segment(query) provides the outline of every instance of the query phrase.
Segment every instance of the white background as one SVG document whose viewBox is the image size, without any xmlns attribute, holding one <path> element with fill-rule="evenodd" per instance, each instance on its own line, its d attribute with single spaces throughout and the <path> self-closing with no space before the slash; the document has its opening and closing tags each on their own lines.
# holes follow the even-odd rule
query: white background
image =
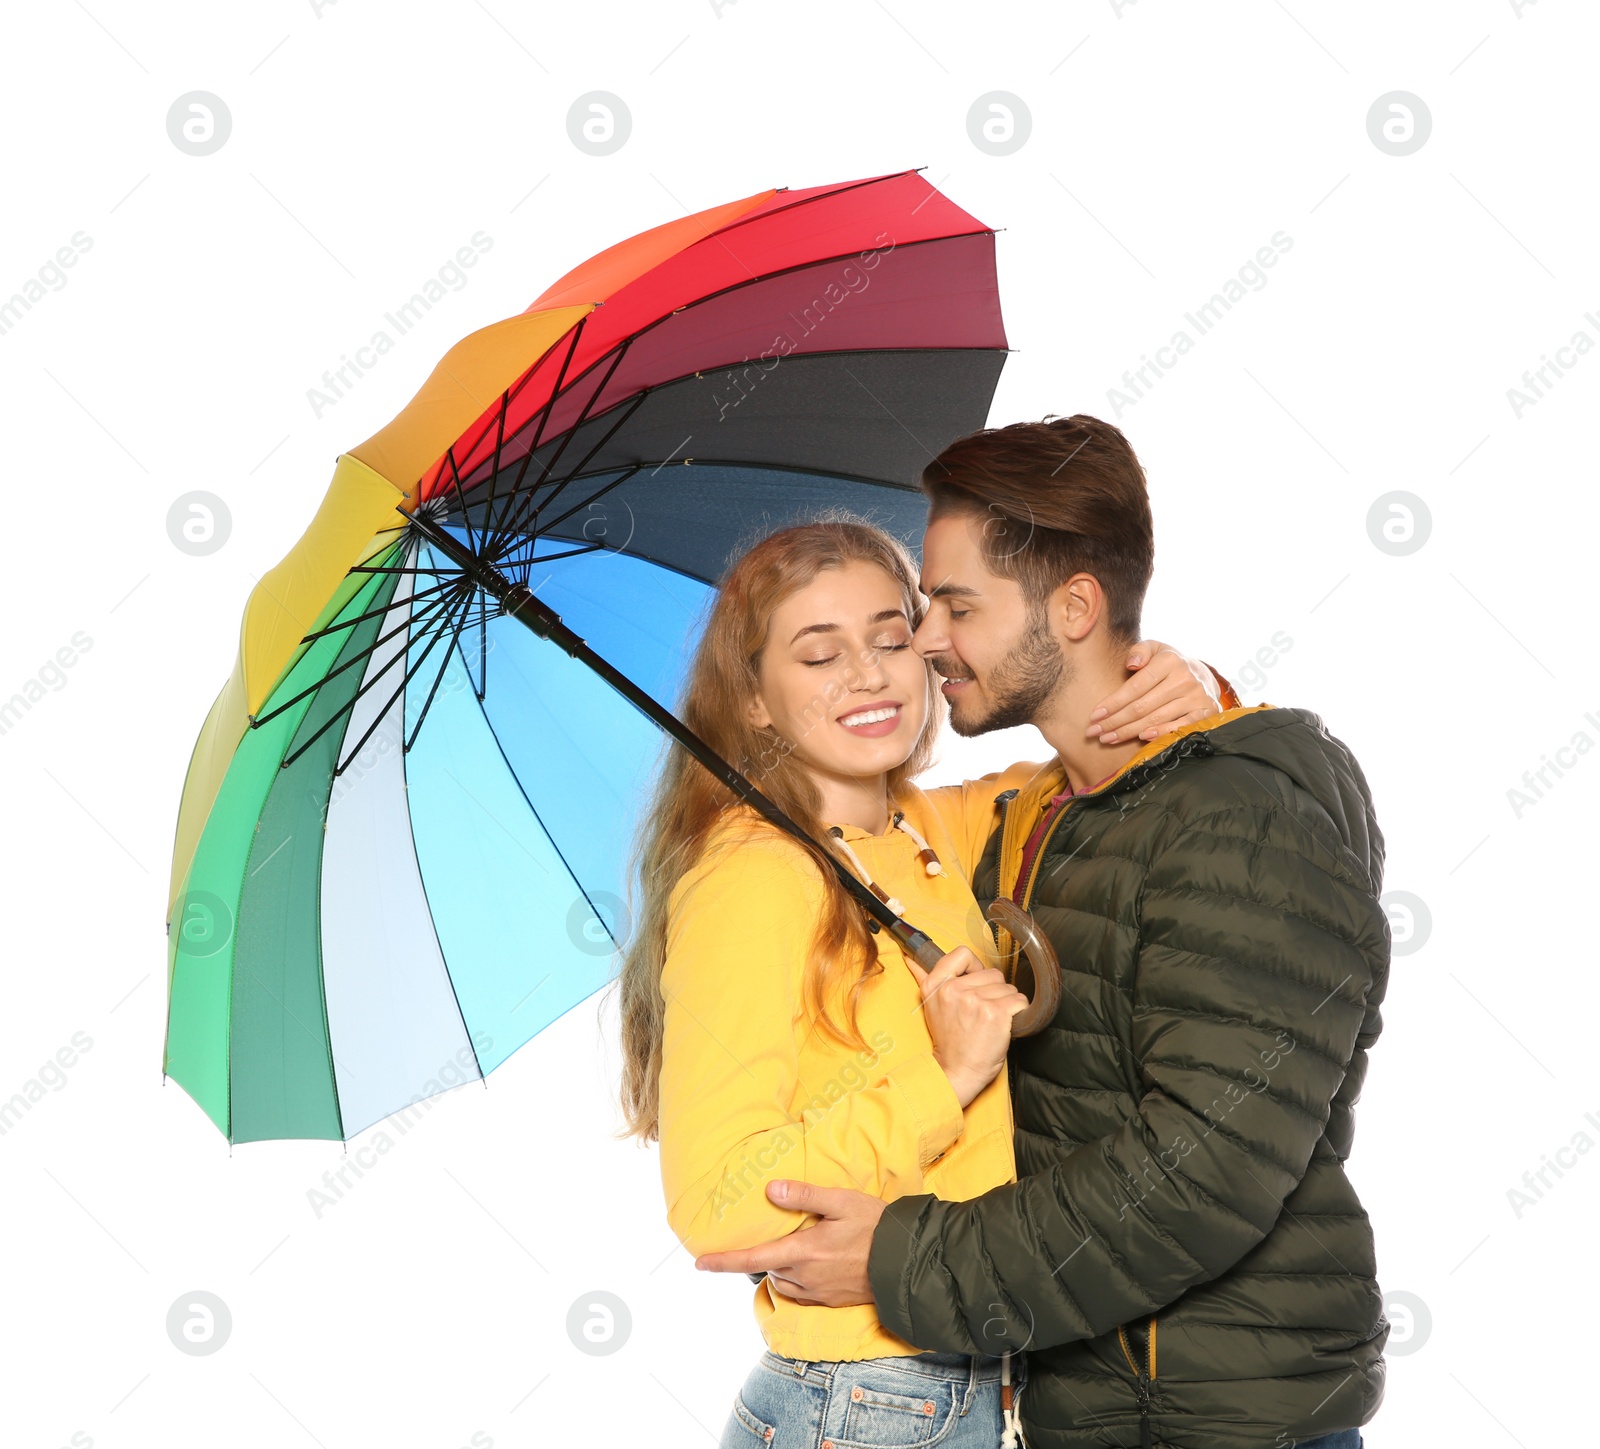
<svg viewBox="0 0 1600 1449">
<path fill-rule="evenodd" d="M 1121 422 L 1150 471 L 1160 548 L 1145 626 L 1232 673 L 1248 699 L 1315 707 L 1366 767 L 1389 846 L 1388 887 L 1425 901 L 1432 929 L 1396 960 L 1350 1168 L 1376 1228 L 1382 1285 L 1425 1304 L 1432 1328 L 1397 1312 L 1387 1398 L 1368 1445 L 1570 1443 L 1588 1421 L 1600 1151 L 1583 1154 L 1518 1214 L 1507 1193 L 1581 1132 L 1600 1144 L 1591 887 L 1600 755 L 1587 753 L 1520 812 L 1507 792 L 1580 732 L 1600 742 L 1600 686 L 1587 640 L 1595 530 L 1593 416 L 1600 357 L 1585 355 L 1518 417 L 1506 391 L 1581 328 L 1596 340 L 1594 12 L 1573 0 L 1345 3 L 1320 0 L 960 5 L 842 0 L 533 5 L 524 0 L 150 5 L 87 1 L 16 9 L 7 19 L 1 296 L 11 295 L 81 230 L 93 244 L 0 341 L 10 545 L 0 698 L 19 690 L 80 630 L 92 644 L 0 742 L 7 922 L 0 1098 L 20 1089 L 80 1031 L 93 1045 L 1 1140 L 6 1311 L 0 1319 L 7 1445 L 418 1446 L 713 1442 L 759 1349 L 744 1279 L 698 1276 L 666 1227 L 654 1152 L 615 1141 L 610 1007 L 575 1010 L 489 1079 L 447 1095 L 383 1157 L 324 1143 L 228 1144 L 179 1087 L 161 1084 L 166 886 L 178 796 L 196 732 L 231 666 L 246 594 L 306 526 L 340 453 L 390 420 L 453 341 L 514 313 L 582 257 L 652 224 L 772 185 L 806 186 L 914 167 L 994 228 L 1011 344 L 993 421 L 1085 410 Z M 320 419 L 306 393 L 480 229 L 494 242 L 461 286 Z M 1192 351 L 1119 417 L 1108 390 L 1281 230 L 1293 248 Z M 226 499 L 233 533 L 220 552 L 191 558 L 168 541 L 167 509 L 194 488 Z M 633 116 L 628 144 L 598 159 L 568 140 L 567 108 L 592 89 L 621 96 Z M 580 1354 L 565 1329 L 569 1305 L 600 1288 L 628 1304 L 632 1334 L 611 1357 Z M 214 1356 L 180 1354 L 165 1331 L 169 1306 L 198 1289 L 227 1303 L 232 1337 Z M 221 96 L 233 118 L 226 145 L 195 158 L 168 139 L 168 108 L 192 89 Z M 968 107 L 996 89 L 1022 98 L 1033 120 L 1026 145 L 995 158 L 968 139 Z M 1395 89 L 1423 98 L 1433 132 L 1410 156 L 1387 155 L 1368 137 L 1368 108 Z M 1393 489 L 1422 498 L 1432 522 L 1425 546 L 1398 557 L 1372 543 L 1368 510 Z M 935 781 L 992 768 L 1040 748 L 1027 732 L 950 746 Z M 358 1157 L 373 1164 L 318 1215 L 309 1190 Z M 1280 631 L 1293 642 L 1255 675 L 1245 667 Z"/>
</svg>

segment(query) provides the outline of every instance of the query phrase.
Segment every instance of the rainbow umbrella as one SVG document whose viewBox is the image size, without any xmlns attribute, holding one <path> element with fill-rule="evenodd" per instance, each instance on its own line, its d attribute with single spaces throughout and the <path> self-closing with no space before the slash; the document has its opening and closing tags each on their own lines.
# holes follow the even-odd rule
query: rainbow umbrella
<svg viewBox="0 0 1600 1449">
<path fill-rule="evenodd" d="M 490 1072 L 540 1030 L 604 985 L 628 927 L 623 903 L 629 848 L 670 717 L 655 700 L 676 698 L 719 572 L 754 537 L 832 506 L 849 507 L 915 545 L 925 513 L 916 481 L 923 465 L 954 437 L 983 425 L 1005 353 L 991 232 L 912 171 L 801 191 L 769 190 L 646 231 L 582 263 L 519 314 L 464 337 L 390 425 L 338 458 L 329 490 L 304 536 L 248 597 L 236 665 L 202 726 L 182 791 L 170 886 L 165 1067 L 232 1142 L 292 1138 L 345 1140 L 403 1107 Z"/>
</svg>

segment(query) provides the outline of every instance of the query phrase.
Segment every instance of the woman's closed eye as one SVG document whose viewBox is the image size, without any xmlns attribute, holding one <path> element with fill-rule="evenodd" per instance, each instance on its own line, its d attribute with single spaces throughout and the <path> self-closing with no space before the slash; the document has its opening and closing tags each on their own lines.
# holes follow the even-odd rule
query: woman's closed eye
<svg viewBox="0 0 1600 1449">
<path fill-rule="evenodd" d="M 877 645 L 872 652 L 885 653 L 902 651 L 911 647 L 910 641 L 900 643 Z M 835 654 L 824 658 L 814 659 L 806 659 L 799 661 L 808 667 L 819 667 L 833 663 L 843 656 Z"/>
</svg>

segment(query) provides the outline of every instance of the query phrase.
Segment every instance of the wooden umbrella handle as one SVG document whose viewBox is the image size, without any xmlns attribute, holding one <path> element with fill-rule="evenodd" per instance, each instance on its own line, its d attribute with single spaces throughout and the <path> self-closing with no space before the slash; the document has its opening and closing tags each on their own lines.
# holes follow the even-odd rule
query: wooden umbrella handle
<svg viewBox="0 0 1600 1449">
<path fill-rule="evenodd" d="M 1059 960 L 1053 946 L 1030 914 L 1008 898 L 998 897 L 989 904 L 985 912 L 986 918 L 1002 926 L 1022 948 L 1023 955 L 1019 959 L 1018 989 L 1024 989 L 1020 979 L 1022 962 L 1025 958 L 1033 983 L 1031 1005 L 1012 1018 L 1011 1028 L 1013 1039 L 1036 1035 L 1054 1020 L 1059 1002 L 1061 989 Z"/>
</svg>

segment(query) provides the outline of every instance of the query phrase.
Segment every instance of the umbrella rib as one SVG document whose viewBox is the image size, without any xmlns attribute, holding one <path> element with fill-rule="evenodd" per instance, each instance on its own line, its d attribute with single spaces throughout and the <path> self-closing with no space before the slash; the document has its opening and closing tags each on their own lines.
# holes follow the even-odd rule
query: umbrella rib
<svg viewBox="0 0 1600 1449">
<path fill-rule="evenodd" d="M 452 445 L 446 452 L 446 458 L 449 463 L 457 496 L 461 504 L 463 525 L 467 534 L 468 546 L 476 553 L 477 547 L 474 541 L 473 531 L 457 466 L 455 462 Z"/>
<path fill-rule="evenodd" d="M 421 669 L 433 647 L 443 635 L 444 629 L 440 627 L 414 667 L 379 711 L 366 732 L 342 762 L 336 765 L 334 775 L 339 776 L 357 756 L 398 699 L 403 696 L 412 676 Z M 464 604 L 452 638 L 452 647 L 471 610 L 471 597 L 465 597 L 460 601 Z M 449 662 L 448 649 L 428 697 L 427 704 L 431 705 L 432 700 Z M 404 750 L 408 750 L 416 738 L 413 731 L 412 740 L 403 744 Z M 404 735 L 404 723 L 402 714 L 402 738 Z M 419 717 L 418 730 L 422 723 Z M 427 713 L 425 705 L 423 716 Z"/>
<path fill-rule="evenodd" d="M 326 628 L 304 636 L 300 642 L 307 643 L 341 630 L 349 628 L 368 619 L 388 613 L 395 606 L 391 602 L 342 623 L 331 625 Z M 415 600 L 454 586 L 459 582 L 459 575 L 427 588 L 414 591 L 408 598 Z"/>
<path fill-rule="evenodd" d="M 622 414 L 572 470 L 560 480 L 548 495 L 536 505 L 533 516 L 534 532 L 538 533 L 537 517 L 540 511 L 551 503 L 573 479 L 583 475 L 585 469 L 589 463 L 640 408 L 653 389 L 647 386 L 628 404 Z M 581 419 L 574 426 L 574 435 L 576 430 L 587 419 Z"/>
<path fill-rule="evenodd" d="M 570 440 L 589 418 L 598 399 L 602 396 L 632 343 L 634 335 L 630 333 L 614 350 L 611 363 L 590 395 L 571 427 L 567 429 L 561 447 L 546 465 L 536 486 L 542 486 Z M 581 379 L 574 379 L 574 389 Z"/>
<path fill-rule="evenodd" d="M 287 700 L 266 714 L 254 718 L 251 723 L 252 727 L 258 727 L 268 722 L 302 699 L 322 688 L 328 682 L 363 660 L 406 627 L 404 623 L 375 641 L 372 645 L 356 654 L 302 691 L 291 699 Z M 443 600 L 436 599 L 428 602 L 424 609 L 435 610 L 444 604 Z M 466 578 L 464 573 L 457 583 Z"/>
<path fill-rule="evenodd" d="M 519 397 L 545 362 L 568 338 L 568 333 L 562 333 L 513 381 L 502 402 L 508 411 L 509 400 Z M 469 458 L 488 434 L 488 424 L 463 450 L 463 459 Z M 456 441 L 459 445 L 466 436 L 464 432 Z"/>
<path fill-rule="evenodd" d="M 854 190 L 876 185 L 908 175 L 914 175 L 927 168 L 909 168 L 904 171 L 838 186 L 811 197 L 789 202 L 758 215 L 742 216 L 702 235 L 689 245 L 694 246 L 742 227 L 766 220 L 781 213 L 822 202 Z M 665 316 L 654 319 L 622 340 L 628 342 L 663 324 L 678 312 L 759 281 L 835 261 L 846 261 L 860 254 L 857 249 L 831 256 L 817 258 L 749 276 L 740 281 L 701 295 Z M 974 231 L 952 232 L 899 244 L 897 249 L 970 236 L 994 235 L 994 229 L 978 223 Z M 559 338 L 514 382 L 512 392 L 521 394 L 539 368 L 559 344 Z M 586 366 L 573 383 L 573 387 L 605 360 L 604 355 Z M 473 443 L 474 448 L 484 435 L 480 433 Z"/>
<path fill-rule="evenodd" d="M 402 753 L 407 753 L 413 747 L 445 673 L 449 666 L 451 653 L 456 647 L 461 632 L 471 611 L 472 601 L 469 597 L 457 623 L 449 646 L 446 650 L 432 686 L 425 701 L 409 740 L 404 741 Z M 442 630 L 437 637 L 442 637 Z"/>
<path fill-rule="evenodd" d="M 514 511 L 509 511 L 501 526 L 496 530 L 495 546 L 502 547 L 512 531 L 521 525 L 528 502 L 535 496 L 539 487 L 543 486 L 571 440 L 587 420 L 595 403 L 613 376 L 632 340 L 631 336 L 619 344 L 610 367 L 585 403 L 577 418 L 566 431 L 559 447 L 544 468 L 539 479 L 522 497 Z M 538 444 L 536 440 L 524 461 L 514 493 L 521 487 L 523 473 Z M 533 507 L 533 517 L 536 532 L 538 512 L 543 505 L 536 503 Z M 589 457 L 609 438 L 610 433 L 590 452 Z M 491 548 L 483 556 L 491 558 L 495 555 Z M 639 401 L 649 392 L 647 387 L 640 395 Z M 554 497 L 561 485 L 558 485 L 549 497 Z M 620 427 L 627 418 L 622 418 L 615 426 Z"/>
<path fill-rule="evenodd" d="M 530 502 L 535 497 L 537 489 L 545 484 L 573 436 L 589 418 L 590 410 L 602 394 L 621 360 L 622 354 L 634 340 L 668 321 L 675 313 L 670 313 L 623 339 L 610 367 L 588 400 L 583 411 L 566 432 L 561 444 L 531 489 L 522 492 L 522 482 L 533 448 L 523 459 L 517 482 L 507 500 L 520 495 L 518 503 L 506 509 L 484 556 L 493 559 L 504 546 L 506 538 L 526 521 Z M 574 478 L 581 476 L 590 461 L 629 419 L 654 388 L 647 385 L 636 397 L 615 406 L 626 410 L 580 462 L 550 492 L 533 506 L 533 516 L 536 521 L 539 512 Z M 700 305 L 711 298 L 790 272 L 804 270 L 823 263 L 813 262 L 787 268 L 737 283 L 689 303 L 685 309 Z M 861 353 L 942 351 L 947 349 L 917 347 L 894 348 L 848 348 L 801 354 L 808 357 L 851 356 Z M 903 244 L 907 247 L 932 244 L 967 236 L 992 235 L 988 230 L 967 233 L 959 233 L 949 237 L 930 238 L 917 242 Z M 696 373 L 721 371 L 739 366 L 741 361 L 731 360 L 714 366 L 698 369 Z M 597 359 L 571 385 L 575 388 L 601 363 Z M 1001 351 L 994 348 L 965 348 L 960 351 Z M 841 257 L 822 260 L 847 260 L 851 253 Z"/>
<path fill-rule="evenodd" d="M 622 414 L 571 473 L 543 500 L 546 504 L 557 495 L 562 487 L 573 478 L 581 475 L 584 467 L 605 445 L 639 408 L 652 391 L 647 387 L 626 404 L 618 407 Z M 530 492 L 518 505 L 516 525 L 520 526 L 522 520 L 521 515 Z M 507 539 L 514 530 L 508 519 L 508 526 L 502 533 Z M 544 505 L 537 505 L 534 510 L 535 520 L 539 509 Z"/>
<path fill-rule="evenodd" d="M 589 417 L 589 412 L 609 378 L 609 372 L 607 377 L 586 402 L 578 417 L 563 438 L 560 445 L 545 466 L 537 483 L 528 495 L 531 499 L 539 488 L 545 484 L 568 446 Z M 570 473 L 557 482 L 549 495 L 534 504 L 531 522 L 534 533 L 538 533 L 538 519 L 541 509 L 557 496 L 574 475 Z M 607 437 L 614 433 L 626 420 L 626 416 L 609 430 Z M 648 389 L 639 396 L 634 409 L 642 402 L 647 393 Z M 587 455 L 593 457 L 600 444 Z"/>
<path fill-rule="evenodd" d="M 487 624 L 488 620 L 487 603 L 487 594 L 480 590 L 478 594 L 479 604 L 479 615 L 478 628 L 480 639 L 480 670 L 478 696 L 481 701 L 485 697 L 487 690 Z"/>
<path fill-rule="evenodd" d="M 542 438 L 543 431 L 555 403 L 562 390 L 562 386 L 588 317 L 588 313 L 574 326 L 571 342 L 563 359 L 550 395 L 540 412 L 539 420 L 536 426 L 534 436 L 523 459 L 516 479 L 511 490 L 513 495 L 519 491 L 530 461 Z"/>
<path fill-rule="evenodd" d="M 488 496 L 485 508 L 485 532 L 489 522 L 493 516 L 493 507 L 503 445 L 505 424 L 509 403 L 510 394 L 509 390 L 503 391 L 496 424 L 496 441 L 488 483 Z"/>
<path fill-rule="evenodd" d="M 551 520 L 546 526 L 546 533 L 578 510 L 587 506 L 603 495 L 635 476 L 646 465 L 639 463 L 633 465 L 585 499 L 569 508 L 566 512 Z M 572 480 L 568 479 L 563 482 L 563 487 Z M 546 562 L 544 558 L 538 562 Z"/>
<path fill-rule="evenodd" d="M 605 550 L 604 542 L 595 542 L 554 554 L 540 555 L 531 554 L 526 557 L 514 557 L 510 554 L 495 562 L 504 571 L 526 567 L 530 572 L 534 564 L 543 564 Z M 525 541 L 534 544 L 547 535 L 539 535 Z"/>
<path fill-rule="evenodd" d="M 803 271 L 814 270 L 832 263 L 847 263 L 860 257 L 858 249 L 807 260 L 745 277 L 700 295 L 661 316 L 654 318 L 619 340 L 616 346 L 628 345 L 669 322 L 681 313 L 693 311 L 708 302 L 764 282 Z M 974 230 L 948 233 L 897 244 L 895 250 L 902 251 L 970 238 L 994 235 L 993 229 L 979 225 Z M 605 365 L 612 352 L 608 350 L 584 366 L 568 386 L 568 390 L 576 388 L 598 368 Z M 844 349 L 851 352 L 893 350 L 945 350 L 938 348 L 885 349 L 873 347 Z M 739 359 L 695 371 L 715 371 L 749 360 Z"/>
<path fill-rule="evenodd" d="M 829 861 L 845 889 L 919 961 L 933 961 L 944 953 L 927 936 L 873 895 L 839 858 L 816 841 L 680 719 L 588 645 L 560 617 L 524 585 L 512 583 L 491 564 L 472 558 L 456 539 L 430 518 L 417 518 L 413 525 L 440 551 L 457 561 L 482 587 L 495 593 L 506 615 L 552 643 L 600 677 L 710 770 L 715 778 L 774 825 L 809 845 Z"/>
<path fill-rule="evenodd" d="M 890 173 L 830 188 L 812 196 L 793 200 L 767 210 L 734 218 L 706 235 L 719 236 L 726 232 L 757 223 L 779 214 L 826 201 L 843 194 L 918 173 L 925 168 L 909 168 L 898 173 Z"/>
<path fill-rule="evenodd" d="M 857 250 L 829 256 L 814 258 L 788 266 L 749 275 L 745 278 L 696 297 L 689 302 L 663 316 L 654 319 L 622 339 L 617 346 L 585 366 L 565 390 L 575 388 L 596 369 L 604 365 L 608 355 L 613 358 L 612 365 L 595 396 L 602 393 L 621 357 L 616 348 L 624 350 L 634 341 L 668 322 L 680 312 L 697 308 L 721 296 L 779 277 L 824 266 L 831 262 L 848 262 L 858 255 Z M 541 410 L 542 414 L 534 440 L 522 460 L 517 479 L 506 499 L 519 495 L 531 456 L 540 444 L 544 427 L 554 403 L 562 393 L 566 373 L 576 349 L 578 333 L 584 325 L 586 317 L 577 324 L 552 395 Z M 916 173 L 917 167 L 907 171 L 859 183 L 782 207 L 758 217 L 740 219 L 717 231 L 702 237 L 695 245 L 719 236 L 724 232 L 793 208 L 810 204 L 847 191 Z M 980 224 L 973 230 L 946 233 L 899 244 L 897 250 L 932 245 L 973 237 L 994 235 L 993 229 Z M 520 393 L 538 369 L 554 350 L 553 346 L 531 366 L 519 381 L 514 390 Z M 507 529 L 497 525 L 495 537 L 485 556 L 493 557 L 495 549 L 503 546 Z M 500 444 L 498 440 L 494 472 L 498 473 Z M 880 349 L 848 349 L 852 351 L 875 351 Z M 737 365 L 734 361 L 720 365 L 728 367 Z M 582 473 L 582 464 L 574 472 Z"/>
<path fill-rule="evenodd" d="M 806 271 L 816 270 L 832 263 L 847 263 L 858 260 L 862 254 L 858 249 L 826 256 L 816 257 L 737 280 L 698 296 L 681 307 L 653 320 L 631 335 L 630 339 L 639 337 L 670 321 L 680 312 L 692 311 L 714 300 L 768 281 Z M 909 242 L 897 243 L 894 250 L 901 251 L 982 236 L 994 236 L 993 229 L 980 226 L 975 230 L 946 233 Z M 848 350 L 857 351 L 877 351 L 885 349 L 871 347 Z M 805 354 L 782 354 L 786 356 Z"/>
<path fill-rule="evenodd" d="M 348 714 L 359 700 L 401 659 L 405 657 L 406 651 L 402 649 L 395 652 L 394 656 L 371 677 L 364 682 L 346 703 L 342 706 L 299 747 L 283 760 L 280 768 L 287 769 L 342 717 Z M 385 707 L 384 713 L 422 664 L 443 634 L 442 630 L 436 633 L 418 662 L 402 681 L 400 688 Z M 391 637 L 410 626 L 412 622 L 409 618 L 385 638 Z M 383 713 L 379 713 L 378 719 L 383 718 Z M 370 651 L 365 651 L 366 655 L 370 655 Z M 341 671 L 348 666 L 341 666 Z M 429 625 L 434 621 L 430 618 Z"/>
</svg>

